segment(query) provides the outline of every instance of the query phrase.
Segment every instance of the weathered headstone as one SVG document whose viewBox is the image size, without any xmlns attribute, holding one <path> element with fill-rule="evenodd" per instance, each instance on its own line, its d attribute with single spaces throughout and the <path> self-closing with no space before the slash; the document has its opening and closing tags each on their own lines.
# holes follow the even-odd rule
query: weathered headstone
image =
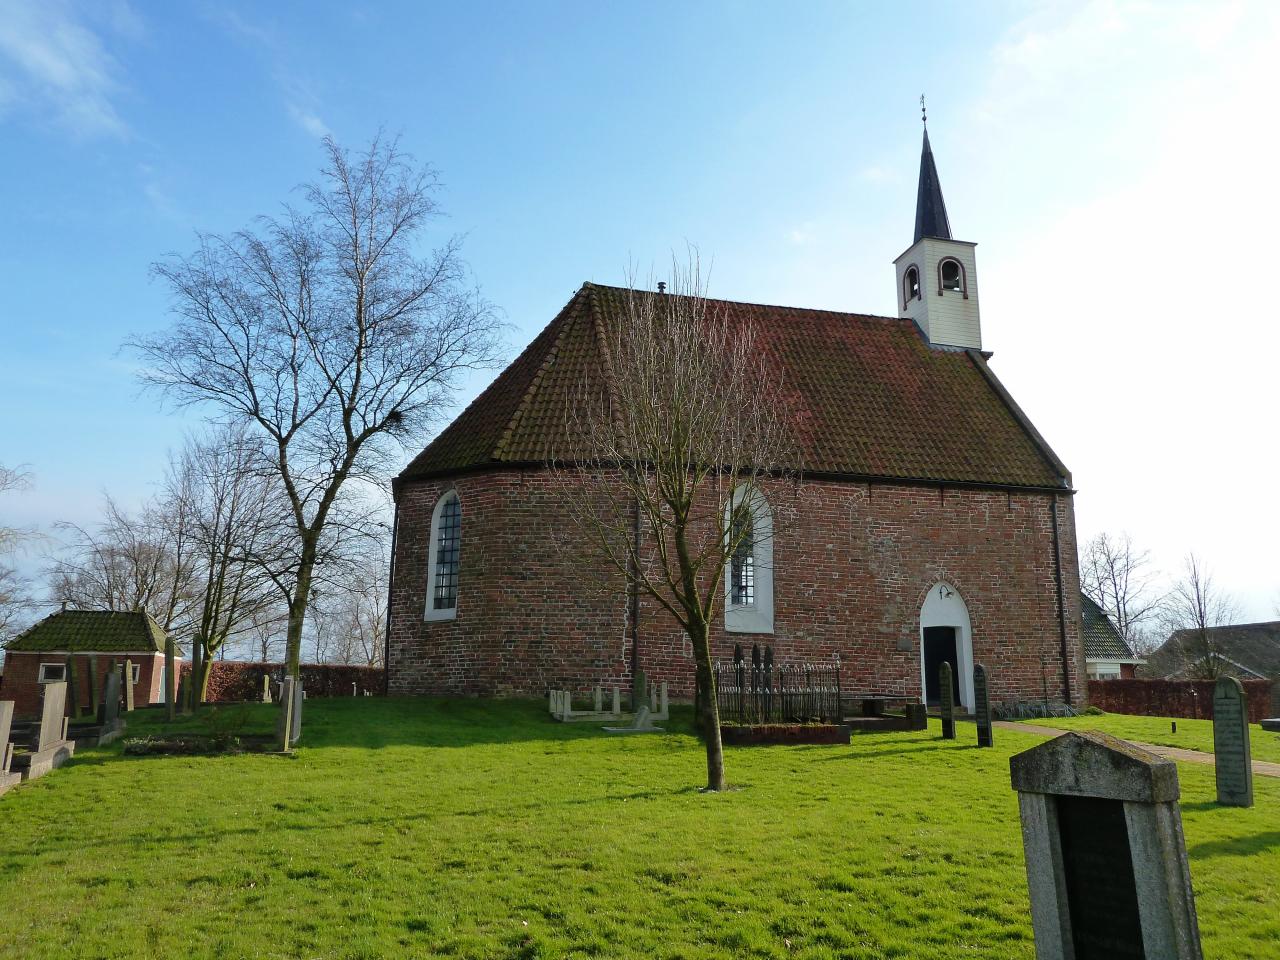
<svg viewBox="0 0 1280 960">
<path fill-rule="evenodd" d="M 98 718 L 100 711 L 97 660 L 97 655 L 88 655 L 87 660 L 88 685 L 90 697 L 90 707 L 91 715 L 94 719 Z"/>
<path fill-rule="evenodd" d="M 120 676 L 118 671 L 109 671 L 104 678 L 102 698 L 102 722 L 104 727 L 114 728 L 119 721 L 121 690 Z"/>
<path fill-rule="evenodd" d="M 988 682 L 986 668 L 980 664 L 976 664 L 973 669 L 974 698 L 975 702 L 975 715 L 977 727 L 977 747 L 993 747 L 993 731 L 989 697 Z"/>
<path fill-rule="evenodd" d="M 135 705 L 133 675 L 133 664 L 131 660 L 125 659 L 123 667 L 123 675 L 122 679 L 124 694 L 124 708 L 126 712 L 133 712 Z"/>
<path fill-rule="evenodd" d="M 650 685 L 649 690 L 649 707 L 650 713 L 656 713 L 658 710 L 658 692 L 656 687 Z"/>
<path fill-rule="evenodd" d="M 262 678 L 262 703 L 272 703 L 271 683 L 271 679 L 269 674 L 264 674 Z"/>
<path fill-rule="evenodd" d="M 31 746 L 32 752 L 40 752 L 48 749 L 65 739 L 64 732 L 65 728 L 64 719 L 66 705 L 67 683 L 63 681 L 43 684 L 41 695 L 41 718 L 38 730 Z"/>
<path fill-rule="evenodd" d="M 648 698 L 648 687 L 647 678 L 643 670 L 637 670 L 633 679 L 632 704 L 632 711 L 638 713 L 641 706 L 647 704 Z"/>
<path fill-rule="evenodd" d="M 940 711 L 941 715 L 942 739 L 955 739 L 955 723 L 952 669 L 949 662 L 943 661 L 939 668 Z"/>
<path fill-rule="evenodd" d="M 1200 938 L 1178 803 L 1179 790 L 1176 764 L 1106 734 L 1073 731 L 1010 758 L 1011 784 L 1018 793 L 1037 960 L 1201 960 Z"/>
<path fill-rule="evenodd" d="M 615 717 L 621 714 L 621 706 L 620 689 L 616 684 L 613 689 L 611 712 Z"/>
<path fill-rule="evenodd" d="M 74 656 L 68 656 L 66 660 L 65 675 L 67 679 L 67 698 L 65 706 L 69 709 L 71 718 L 78 718 L 79 714 L 78 691 L 79 686 L 76 663 Z"/>
<path fill-rule="evenodd" d="M 301 736 L 303 721 L 303 705 L 306 697 L 304 685 L 300 679 L 295 682 L 293 690 L 294 706 L 291 724 L 291 743 L 297 743 Z"/>
<path fill-rule="evenodd" d="M 594 712 L 598 713 L 602 712 L 603 704 L 603 693 L 600 685 L 595 685 L 593 693 L 593 706 Z"/>
<path fill-rule="evenodd" d="M 282 752 L 287 752 L 297 740 L 299 735 L 295 728 L 299 724 L 297 714 L 300 710 L 300 700 L 295 694 L 295 679 L 291 676 L 285 676 L 281 684 L 280 711 L 277 721 L 277 742 Z"/>
<path fill-rule="evenodd" d="M 1253 806 L 1253 779 L 1246 693 L 1240 681 L 1233 677 L 1221 676 L 1215 684 L 1213 706 L 1213 727 L 1217 799 L 1220 804 L 1246 807 Z"/>
<path fill-rule="evenodd" d="M 642 705 L 636 712 L 632 724 L 628 727 L 613 727 L 607 726 L 603 728 L 606 732 L 619 733 L 636 733 L 663 732 L 663 728 L 655 726 L 651 721 L 650 712 L 647 706 Z"/>
<path fill-rule="evenodd" d="M 659 691 L 659 706 L 658 715 L 661 719 L 665 720 L 669 718 L 669 706 L 668 683 L 665 681 L 661 683 Z"/>
<path fill-rule="evenodd" d="M 10 740 L 10 736 L 14 707 L 13 701 L 0 701 L 0 795 L 21 781 L 21 773 L 10 773 L 13 753 L 13 746 Z"/>
</svg>

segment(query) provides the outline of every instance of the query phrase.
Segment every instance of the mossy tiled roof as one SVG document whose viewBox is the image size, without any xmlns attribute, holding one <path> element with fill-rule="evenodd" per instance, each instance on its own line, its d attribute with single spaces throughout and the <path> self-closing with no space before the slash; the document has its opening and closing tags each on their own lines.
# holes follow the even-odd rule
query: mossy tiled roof
<svg viewBox="0 0 1280 960">
<path fill-rule="evenodd" d="M 148 614 L 137 612 L 64 610 L 50 615 L 10 641 L 5 650 L 12 652 L 44 652 L 163 653 L 165 646 L 165 632 Z"/>
<path fill-rule="evenodd" d="M 1106 613 L 1092 600 L 1082 592 L 1081 599 L 1083 638 L 1086 659 L 1119 660 L 1134 660 L 1134 654 Z"/>
<path fill-rule="evenodd" d="M 752 323 L 763 349 L 782 367 L 785 383 L 797 399 L 803 430 L 801 441 L 805 472 L 873 479 L 921 480 L 1015 487 L 1062 488 L 1070 484 L 1066 470 L 1004 390 L 977 351 L 932 348 L 912 320 L 714 300 L 732 322 Z M 608 366 L 600 349 L 601 331 L 626 319 L 627 289 L 588 283 L 497 379 L 401 473 L 400 482 L 494 465 L 573 460 L 573 440 L 566 433 L 567 411 L 582 385 L 604 387 Z"/>
</svg>

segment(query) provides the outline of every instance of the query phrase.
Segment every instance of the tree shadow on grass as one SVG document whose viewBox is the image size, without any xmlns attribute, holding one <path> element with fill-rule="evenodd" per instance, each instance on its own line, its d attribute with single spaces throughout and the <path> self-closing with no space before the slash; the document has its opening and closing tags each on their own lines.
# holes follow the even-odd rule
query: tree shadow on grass
<svg viewBox="0 0 1280 960">
<path fill-rule="evenodd" d="M 908 755 L 941 750 L 978 750 L 976 744 L 964 744 L 954 743 L 948 746 L 946 741 L 934 740 L 936 741 L 913 741 L 919 746 L 905 746 L 893 749 L 878 749 L 862 751 L 856 751 L 815 758 L 821 762 L 841 760 L 874 760 L 879 758 L 902 755 Z"/>
<path fill-rule="evenodd" d="M 1221 856 L 1244 857 L 1262 853 L 1280 845 L 1280 831 L 1268 831 L 1251 835 L 1203 842 L 1189 848 L 1187 853 L 1192 857 L 1214 857 Z"/>
</svg>

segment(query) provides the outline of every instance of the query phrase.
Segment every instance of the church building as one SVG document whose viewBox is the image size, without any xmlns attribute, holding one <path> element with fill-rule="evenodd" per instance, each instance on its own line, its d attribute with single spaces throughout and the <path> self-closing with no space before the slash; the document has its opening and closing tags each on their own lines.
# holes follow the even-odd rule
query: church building
<svg viewBox="0 0 1280 960">
<path fill-rule="evenodd" d="M 1086 694 L 1071 475 L 994 374 L 982 338 L 975 243 L 954 239 L 926 129 L 923 143 L 913 241 L 894 261 L 897 317 L 717 301 L 731 321 L 751 322 L 795 395 L 805 421 L 802 480 L 762 484 L 767 509 L 753 558 L 754 582 L 746 594 L 728 590 L 712 633 L 713 657 L 731 658 L 734 644 L 772 646 L 777 661 L 840 661 L 845 690 L 937 701 L 938 665 L 951 661 L 959 703 L 973 708 L 973 665 L 986 665 L 992 702 L 1058 700 L 1080 705 Z M 627 289 L 586 283 L 512 364 L 394 480 L 396 518 L 386 661 L 390 693 L 542 697 L 549 688 L 628 687 L 636 668 L 685 699 L 693 695 L 692 647 L 667 612 L 618 578 L 616 591 L 598 590 L 554 541 L 574 524 L 546 465 L 566 458 L 566 415 L 585 377 L 608 377 L 601 333 L 626 318 Z"/>
</svg>

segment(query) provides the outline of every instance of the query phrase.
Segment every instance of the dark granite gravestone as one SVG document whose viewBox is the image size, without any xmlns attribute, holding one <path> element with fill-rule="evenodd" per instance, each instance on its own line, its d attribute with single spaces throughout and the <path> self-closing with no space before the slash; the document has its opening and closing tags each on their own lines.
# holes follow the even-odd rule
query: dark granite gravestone
<svg viewBox="0 0 1280 960">
<path fill-rule="evenodd" d="M 1239 680 L 1225 676 L 1219 678 L 1215 686 L 1213 705 L 1214 709 L 1213 726 L 1217 800 L 1220 804 L 1246 807 L 1253 806 L 1253 780 L 1246 694 Z"/>
<path fill-rule="evenodd" d="M 119 722 L 121 691 L 121 679 L 118 671 L 109 671 L 105 676 L 104 680 L 102 698 L 102 722 L 104 727 L 114 729 Z"/>
<path fill-rule="evenodd" d="M 10 736 L 14 707 L 13 701 L 0 701 L 0 794 L 4 793 L 21 781 L 21 773 L 10 772 L 13 754 L 13 746 L 10 740 Z"/>
<path fill-rule="evenodd" d="M 978 664 L 973 667 L 974 673 L 973 679 L 974 687 L 975 715 L 977 726 L 977 744 L 980 748 L 993 746 L 993 732 L 988 687 L 988 681 L 986 669 L 983 665 Z"/>
<path fill-rule="evenodd" d="M 1090 732 L 1065 734 L 1010 758 L 1011 783 L 1018 792 L 1037 960 L 1201 960 L 1200 940 L 1178 803 L 1177 765 L 1108 735 Z"/>
<path fill-rule="evenodd" d="M 66 659 L 65 674 L 67 685 L 66 703 L 65 707 L 69 709 L 71 718 L 78 718 L 79 714 L 78 693 L 79 688 L 78 673 L 74 657 L 68 655 Z"/>
<path fill-rule="evenodd" d="M 100 710 L 97 657 L 96 655 L 88 655 L 87 660 L 88 687 L 90 692 L 90 716 L 96 719 L 99 715 Z"/>
<path fill-rule="evenodd" d="M 952 669 L 949 662 L 943 661 L 939 667 L 940 713 L 941 713 L 942 739 L 955 739 L 955 725 Z"/>
</svg>

